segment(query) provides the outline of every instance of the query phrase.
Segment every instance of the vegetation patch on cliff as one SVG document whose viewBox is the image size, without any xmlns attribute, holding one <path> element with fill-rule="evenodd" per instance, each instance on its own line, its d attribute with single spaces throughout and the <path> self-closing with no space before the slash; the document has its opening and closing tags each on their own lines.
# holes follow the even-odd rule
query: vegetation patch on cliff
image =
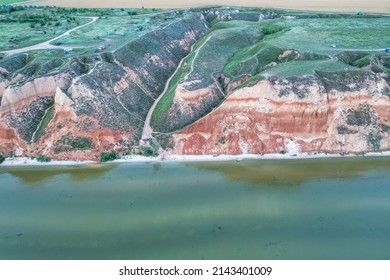
<svg viewBox="0 0 390 280">
<path fill-rule="evenodd" d="M 354 129 L 351 129 L 344 125 L 341 125 L 337 126 L 338 135 L 339 134 L 343 135 L 346 134 L 354 134 L 358 133 L 358 131 Z"/>
<path fill-rule="evenodd" d="M 65 152 L 75 150 L 89 150 L 93 148 L 93 140 L 89 137 L 74 136 L 69 133 L 67 134 L 62 136 L 55 144 L 54 152 L 57 153 Z"/>
<path fill-rule="evenodd" d="M 355 109 L 351 108 L 347 110 L 346 121 L 347 125 L 358 126 L 367 126 L 376 123 L 376 118 L 377 120 L 376 114 L 373 108 L 367 103 L 361 103 L 357 109 Z"/>
<path fill-rule="evenodd" d="M 54 105 L 53 105 L 47 109 L 42 119 L 33 135 L 32 140 L 34 142 L 38 141 L 44 134 L 45 132 L 45 130 L 52 118 L 53 118 L 55 111 Z"/>
<path fill-rule="evenodd" d="M 41 123 L 41 121 L 46 114 L 48 108 L 52 107 L 54 103 L 54 97 L 39 97 L 28 105 L 23 111 L 16 112 L 8 116 L 8 119 L 10 126 L 16 128 L 20 136 L 27 142 L 33 141 L 33 136 L 35 132 L 38 128 Z"/>
</svg>

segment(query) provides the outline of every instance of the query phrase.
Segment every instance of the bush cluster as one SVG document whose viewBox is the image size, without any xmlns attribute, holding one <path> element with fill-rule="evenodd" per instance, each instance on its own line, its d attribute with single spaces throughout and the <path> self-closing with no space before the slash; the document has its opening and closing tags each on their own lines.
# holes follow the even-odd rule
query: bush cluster
<svg viewBox="0 0 390 280">
<path fill-rule="evenodd" d="M 49 157 L 47 157 L 41 154 L 37 157 L 37 161 L 40 162 L 50 162 L 51 160 L 51 158 Z"/>
<path fill-rule="evenodd" d="M 70 144 L 73 149 L 78 149 L 82 150 L 87 149 L 91 149 L 92 147 L 92 142 L 91 138 L 83 137 L 77 137 L 73 139 Z"/>
<path fill-rule="evenodd" d="M 101 153 L 100 157 L 100 161 L 102 162 L 111 161 L 117 159 L 118 159 L 118 155 L 114 152 L 104 152 L 106 153 Z"/>
</svg>

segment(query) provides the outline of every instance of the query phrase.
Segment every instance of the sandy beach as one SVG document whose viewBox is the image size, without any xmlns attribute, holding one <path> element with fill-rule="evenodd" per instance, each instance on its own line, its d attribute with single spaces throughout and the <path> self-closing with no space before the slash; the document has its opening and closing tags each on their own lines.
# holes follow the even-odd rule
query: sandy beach
<svg viewBox="0 0 390 280">
<path fill-rule="evenodd" d="M 132 163 L 140 163 L 185 162 L 214 162 L 218 161 L 222 162 L 231 161 L 256 160 L 279 160 L 302 159 L 311 159 L 349 157 L 355 157 L 390 156 L 390 151 L 384 151 L 386 152 L 367 153 L 363 155 L 349 154 L 344 155 L 336 154 L 314 153 L 300 153 L 272 154 L 258 155 L 254 154 L 232 155 L 164 155 L 164 157 L 159 156 L 155 157 L 148 157 L 137 155 L 125 156 L 119 159 L 103 163 L 105 164 Z M 93 161 L 69 161 L 53 160 L 49 162 L 39 162 L 35 159 L 31 159 L 26 157 L 17 157 L 13 158 L 7 158 L 0 166 L 1 167 L 35 166 L 71 166 L 78 165 L 99 164 L 99 162 Z"/>
<path fill-rule="evenodd" d="M 51 5 L 65 7 L 84 7 L 107 8 L 182 8 L 213 5 L 260 7 L 266 7 L 301 10 L 321 11 L 350 12 L 362 11 L 376 13 L 390 13 L 390 1 L 386 0 L 374 0 L 370 1 L 352 0 L 328 0 L 320 1 L 298 0 L 294 1 L 280 0 L 247 0 L 243 1 L 227 0 L 191 0 L 187 1 L 169 0 L 152 0 L 148 1 L 134 0 L 114 0 L 110 1 L 96 0 L 86 0 L 82 1 L 76 0 L 69 0 L 65 1 L 57 0 L 38 0 L 34 1 L 30 1 L 26 4 L 37 5 Z"/>
</svg>

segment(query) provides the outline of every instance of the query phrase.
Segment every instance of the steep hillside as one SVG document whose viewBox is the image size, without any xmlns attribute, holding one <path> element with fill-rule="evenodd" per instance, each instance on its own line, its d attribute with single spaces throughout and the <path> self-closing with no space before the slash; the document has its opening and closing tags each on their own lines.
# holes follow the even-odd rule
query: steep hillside
<svg viewBox="0 0 390 280">
<path fill-rule="evenodd" d="M 188 15 L 169 24 L 162 28 L 145 34 L 114 51 L 90 56 L 77 56 L 68 60 L 66 66 L 56 60 L 51 60 L 40 67 L 41 71 L 51 64 L 59 64 L 53 72 L 32 75 L 26 68 L 31 67 L 32 54 L 23 54 L 5 59 L 1 62 L 0 69 L 3 78 L 1 82 L 1 122 L 3 126 L 0 136 L 0 153 L 7 154 L 12 151 L 19 155 L 34 155 L 43 154 L 56 158 L 98 159 L 101 152 L 114 150 L 118 153 L 130 153 L 138 142 L 146 115 L 155 98 L 161 93 L 166 81 L 175 70 L 180 60 L 189 52 L 191 47 L 207 30 L 207 22 L 198 15 Z"/>
</svg>

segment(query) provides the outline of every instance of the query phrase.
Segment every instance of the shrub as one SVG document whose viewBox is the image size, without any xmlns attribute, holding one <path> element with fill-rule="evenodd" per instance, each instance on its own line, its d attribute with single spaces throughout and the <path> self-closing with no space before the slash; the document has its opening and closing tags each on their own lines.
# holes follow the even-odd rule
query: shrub
<svg viewBox="0 0 390 280">
<path fill-rule="evenodd" d="M 151 146 L 141 146 L 140 144 L 139 148 L 143 155 L 149 157 L 154 157 L 158 156 L 158 151 L 159 147 L 158 143 L 157 143 L 152 139 L 150 139 L 149 141 L 149 145 Z"/>
<path fill-rule="evenodd" d="M 350 129 L 347 127 L 343 125 L 341 125 L 337 126 L 338 135 L 339 134 L 354 134 L 358 132 L 357 130 Z"/>
<path fill-rule="evenodd" d="M 49 157 L 44 156 L 41 154 L 37 157 L 37 161 L 40 162 L 50 162 L 51 160 L 51 158 Z"/>
<path fill-rule="evenodd" d="M 104 153 L 101 153 L 100 157 L 100 161 L 102 162 L 111 161 L 117 159 L 118 159 L 118 155 L 114 152 L 109 152 Z"/>
<path fill-rule="evenodd" d="M 281 31 L 286 28 L 286 27 L 271 23 L 269 23 L 262 26 L 261 31 L 266 35 L 273 34 Z"/>
<path fill-rule="evenodd" d="M 3 155 L 0 154 L 0 164 L 4 162 L 5 159 Z"/>
<path fill-rule="evenodd" d="M 281 154 L 283 155 L 287 153 L 286 152 L 285 150 L 281 150 L 280 153 Z"/>
<path fill-rule="evenodd" d="M 390 126 L 384 125 L 386 124 L 381 124 L 380 126 L 382 131 L 385 132 L 390 132 Z"/>
<path fill-rule="evenodd" d="M 219 139 L 219 143 L 224 144 L 228 142 L 228 138 L 226 136 L 223 136 Z"/>
</svg>

